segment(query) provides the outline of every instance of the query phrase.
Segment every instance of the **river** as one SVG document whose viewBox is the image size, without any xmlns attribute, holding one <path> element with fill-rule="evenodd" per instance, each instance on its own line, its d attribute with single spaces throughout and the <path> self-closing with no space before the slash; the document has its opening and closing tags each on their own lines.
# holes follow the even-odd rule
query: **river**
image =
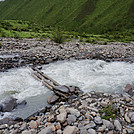
<svg viewBox="0 0 134 134">
<path fill-rule="evenodd" d="M 84 91 L 85 92 L 93 91 L 100 92 L 98 91 L 105 92 L 122 93 L 125 85 L 130 84 L 134 85 L 134 63 L 116 62 L 111 62 L 109 63 L 104 61 L 98 60 L 72 60 L 68 61 L 58 61 L 58 62 L 46 65 L 43 66 L 42 71 L 54 79 L 59 83 L 63 85 L 74 85 L 80 87 L 80 89 Z M 22 68 L 12 69 L 7 72 L 1 72 L 0 75 L 0 100 L 2 100 L 11 95 L 18 99 L 18 101 L 26 100 L 27 101 L 27 105 L 22 107 L 20 107 L 9 113 L 5 113 L 1 118 L 8 116 L 16 117 L 18 116 L 24 118 L 25 118 L 43 107 L 47 105 L 47 99 L 52 93 L 45 87 L 39 82 L 34 79 L 31 75 L 32 74 L 32 70 L 28 67 L 24 67 Z"/>
</svg>

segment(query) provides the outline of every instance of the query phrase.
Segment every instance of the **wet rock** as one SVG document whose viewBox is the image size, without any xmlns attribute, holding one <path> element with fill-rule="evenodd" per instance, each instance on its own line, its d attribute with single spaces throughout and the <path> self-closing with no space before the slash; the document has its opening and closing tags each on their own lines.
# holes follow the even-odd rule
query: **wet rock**
<svg viewBox="0 0 134 134">
<path fill-rule="evenodd" d="M 47 104 L 53 104 L 59 100 L 59 96 L 55 95 L 49 97 L 47 102 L 49 103 Z"/>
<path fill-rule="evenodd" d="M 109 130 L 113 130 L 114 129 L 114 125 L 109 121 L 104 119 L 102 119 L 103 123 Z"/>
<path fill-rule="evenodd" d="M 101 123 L 102 125 L 102 119 L 98 116 L 94 118 L 94 121 L 95 123 L 100 125 Z"/>
<path fill-rule="evenodd" d="M 121 131 L 122 130 L 122 126 L 118 120 L 115 120 L 114 123 L 115 128 L 116 126 L 116 130 Z"/>
<path fill-rule="evenodd" d="M 26 100 L 24 100 L 21 102 L 17 104 L 23 106 L 27 104 Z"/>
<path fill-rule="evenodd" d="M 10 112 L 17 107 L 17 99 L 13 98 L 14 97 L 9 97 L 9 98 L 5 100 L 2 104 L 2 112 Z"/>
<path fill-rule="evenodd" d="M 78 132 L 78 128 L 74 126 L 68 126 L 64 129 L 63 134 L 76 134 Z"/>
<path fill-rule="evenodd" d="M 14 125 L 16 122 L 12 119 L 7 117 L 0 120 L 0 125 L 4 124 L 8 124 L 10 127 L 10 125 Z"/>
<path fill-rule="evenodd" d="M 129 94 L 132 94 L 132 86 L 129 84 L 127 84 L 124 91 Z"/>
<path fill-rule="evenodd" d="M 64 93 L 67 93 L 68 95 L 69 91 L 67 87 L 67 86 L 62 85 L 60 86 L 54 86 L 54 90 Z"/>
</svg>

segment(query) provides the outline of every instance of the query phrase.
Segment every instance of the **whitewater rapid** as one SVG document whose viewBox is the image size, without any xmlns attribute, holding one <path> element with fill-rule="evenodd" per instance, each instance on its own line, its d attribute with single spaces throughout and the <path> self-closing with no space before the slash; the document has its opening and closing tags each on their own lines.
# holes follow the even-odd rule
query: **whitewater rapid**
<svg viewBox="0 0 134 134">
<path fill-rule="evenodd" d="M 122 93 L 125 85 L 130 84 L 134 85 L 134 63 L 116 62 L 107 63 L 107 62 L 99 60 L 72 60 L 70 61 L 59 61 L 55 63 L 46 65 L 43 66 L 42 71 L 62 85 L 72 85 L 80 87 L 80 89 L 84 91 L 84 92 L 97 91 L 105 92 Z M 25 68 L 12 69 L 7 72 L 1 72 L 0 75 L 0 100 L 2 100 L 6 97 L 11 96 L 9 95 L 13 96 L 18 99 L 18 101 L 26 100 L 28 102 L 26 106 L 24 107 L 19 108 L 10 113 L 6 113 L 8 116 L 8 114 L 25 118 L 29 115 L 37 111 L 41 108 L 47 105 L 47 100 L 48 96 L 52 94 L 51 92 L 38 81 L 33 78 L 31 74 L 32 74 L 32 70 L 28 67 L 23 67 Z"/>
</svg>

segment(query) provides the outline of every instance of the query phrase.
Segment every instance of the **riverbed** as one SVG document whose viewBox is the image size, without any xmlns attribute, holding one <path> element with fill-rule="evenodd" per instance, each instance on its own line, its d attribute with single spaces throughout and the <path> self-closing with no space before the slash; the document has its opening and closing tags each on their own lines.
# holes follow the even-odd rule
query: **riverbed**
<svg viewBox="0 0 134 134">
<path fill-rule="evenodd" d="M 123 93 L 123 90 L 126 84 L 130 84 L 134 85 L 134 63 L 118 62 L 108 62 L 110 63 L 100 60 L 91 60 L 85 59 L 87 60 L 80 60 L 60 61 L 42 66 L 42 71 L 62 85 L 72 85 L 80 87 L 80 89 L 84 92 L 88 92 L 92 91 L 110 93 L 108 92 L 117 93 Z M 18 99 L 19 102 L 23 100 L 27 100 L 27 105 L 25 106 L 19 107 L 13 111 L 9 113 L 5 113 L 4 118 L 5 116 L 20 117 L 25 118 L 33 113 L 46 106 L 47 104 L 47 99 L 52 93 L 45 87 L 39 82 L 32 77 L 32 69 L 29 67 L 22 67 L 20 68 L 8 70 L 8 72 L 1 72 L 0 75 L 0 96 L 1 100 L 5 99 L 5 97 L 12 96 Z"/>
</svg>

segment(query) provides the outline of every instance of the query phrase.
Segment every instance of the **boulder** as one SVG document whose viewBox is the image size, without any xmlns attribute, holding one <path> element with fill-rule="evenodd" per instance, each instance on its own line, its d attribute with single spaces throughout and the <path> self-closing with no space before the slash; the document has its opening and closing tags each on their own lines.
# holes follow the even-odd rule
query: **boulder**
<svg viewBox="0 0 134 134">
<path fill-rule="evenodd" d="M 2 103 L 2 107 L 1 111 L 4 112 L 10 112 L 17 107 L 17 99 L 12 97 L 10 97 L 3 102 Z"/>
<path fill-rule="evenodd" d="M 50 127 L 46 127 L 46 128 L 41 130 L 38 134 L 53 134 L 53 130 L 51 126 Z"/>
<path fill-rule="evenodd" d="M 8 124 L 10 127 L 10 125 L 14 125 L 16 122 L 17 124 L 17 122 L 10 118 L 6 117 L 0 120 L 0 125 L 4 124 Z"/>
<path fill-rule="evenodd" d="M 47 101 L 49 103 L 47 104 L 52 104 L 58 101 L 59 100 L 59 96 L 55 95 L 51 96 L 50 96 Z"/>
</svg>

